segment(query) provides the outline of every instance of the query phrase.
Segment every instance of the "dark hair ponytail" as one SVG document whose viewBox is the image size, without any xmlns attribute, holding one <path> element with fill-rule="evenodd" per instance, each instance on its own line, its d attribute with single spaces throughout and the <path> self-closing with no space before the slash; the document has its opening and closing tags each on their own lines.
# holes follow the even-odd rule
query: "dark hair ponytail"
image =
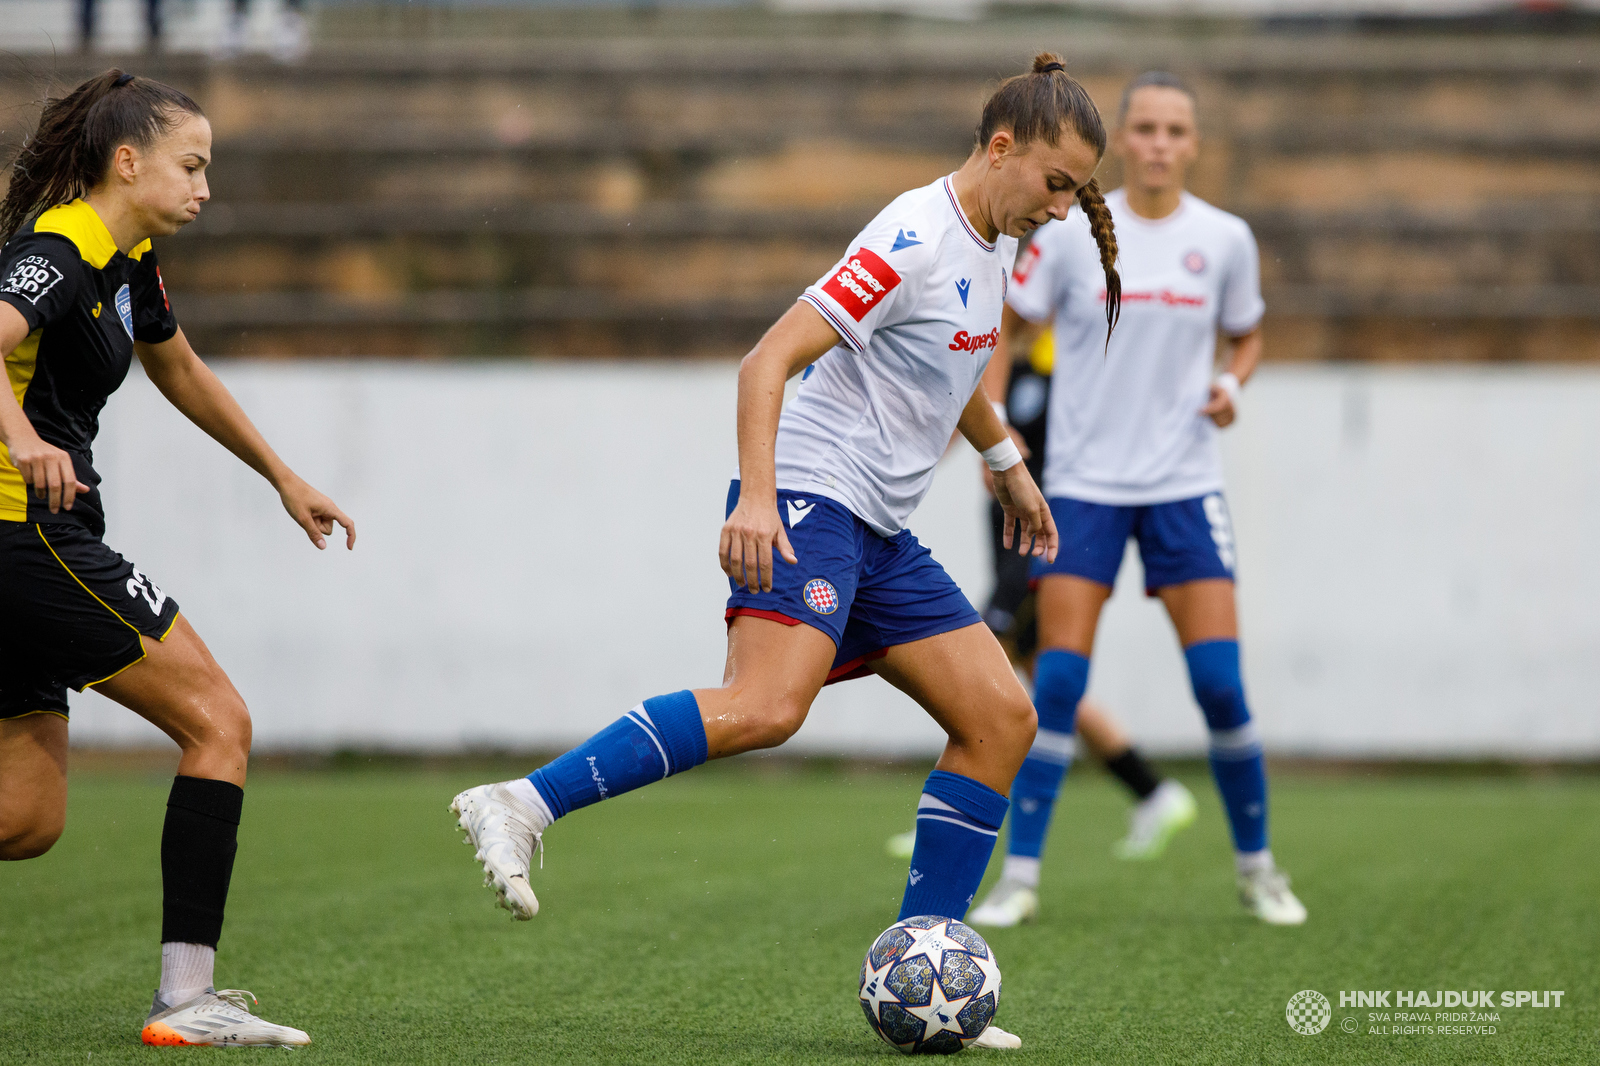
<svg viewBox="0 0 1600 1066">
<path fill-rule="evenodd" d="M 1008 78 L 986 102 L 977 132 L 977 148 L 984 149 L 997 130 L 1009 129 L 1019 146 L 1037 140 L 1056 146 L 1063 128 L 1068 128 L 1103 157 L 1108 140 L 1101 115 L 1084 87 L 1067 73 L 1061 57 L 1050 52 L 1036 55 L 1029 73 Z M 1106 312 L 1108 331 L 1114 329 L 1120 315 L 1121 283 L 1115 265 L 1118 252 L 1112 219 L 1096 181 L 1092 179 L 1077 191 L 1076 197 L 1090 224 L 1091 231 L 1097 244 L 1106 281 Z"/>
<path fill-rule="evenodd" d="M 37 213 L 84 195 L 102 180 L 118 147 L 125 144 L 145 149 L 190 115 L 204 115 L 198 104 L 185 94 L 165 84 L 112 69 L 86 81 L 64 97 L 47 100 L 34 135 L 24 143 L 13 161 L 9 188 L 0 209 L 0 241 L 7 240 Z"/>
</svg>

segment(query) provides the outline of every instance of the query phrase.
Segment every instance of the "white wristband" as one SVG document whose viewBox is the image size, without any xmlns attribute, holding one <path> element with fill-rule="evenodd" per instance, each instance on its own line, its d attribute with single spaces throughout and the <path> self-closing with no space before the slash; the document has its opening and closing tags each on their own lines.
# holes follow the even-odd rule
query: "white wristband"
<svg viewBox="0 0 1600 1066">
<path fill-rule="evenodd" d="M 1006 404 L 1000 401 L 991 401 L 991 406 L 1003 426 L 1009 424 L 1008 408 Z"/>
<path fill-rule="evenodd" d="M 1231 403 L 1237 407 L 1241 383 L 1237 377 L 1231 372 L 1224 372 L 1215 379 L 1215 384 L 1228 394 Z"/>
<path fill-rule="evenodd" d="M 994 472 L 1000 472 L 1009 469 L 1023 461 L 1022 456 L 1015 442 L 1008 436 L 999 443 L 985 450 L 981 454 L 989 469 Z"/>
</svg>

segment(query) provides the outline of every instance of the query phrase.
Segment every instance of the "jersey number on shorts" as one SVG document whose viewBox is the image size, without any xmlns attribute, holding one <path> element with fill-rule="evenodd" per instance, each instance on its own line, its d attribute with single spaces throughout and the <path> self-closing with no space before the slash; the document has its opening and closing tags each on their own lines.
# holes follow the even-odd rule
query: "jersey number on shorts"
<svg viewBox="0 0 1600 1066">
<path fill-rule="evenodd" d="M 1236 558 L 1234 537 L 1229 514 L 1223 498 L 1220 494 L 1213 493 L 1203 498 L 1202 504 L 1219 559 L 1230 573 L 1234 571 Z"/>
<path fill-rule="evenodd" d="M 128 580 L 126 585 L 129 595 L 135 598 L 142 596 L 154 614 L 159 617 L 167 597 L 165 593 L 135 567 L 132 572 L 133 576 Z"/>
</svg>

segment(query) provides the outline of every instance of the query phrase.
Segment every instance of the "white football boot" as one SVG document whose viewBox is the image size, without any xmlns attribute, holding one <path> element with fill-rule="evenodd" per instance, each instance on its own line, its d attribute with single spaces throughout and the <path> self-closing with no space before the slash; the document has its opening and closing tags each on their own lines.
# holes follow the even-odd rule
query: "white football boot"
<svg viewBox="0 0 1600 1066">
<path fill-rule="evenodd" d="M 542 833 L 548 824 L 543 816 L 516 798 L 502 782 L 475 787 L 457 795 L 449 806 L 465 835 L 464 843 L 474 846 L 477 860 L 482 863 L 485 873 L 484 885 L 494 889 L 499 905 L 505 907 L 516 920 L 528 920 L 538 913 L 539 905 L 529 883 L 529 873 L 533 852 L 542 846 Z"/>
<path fill-rule="evenodd" d="M 1289 888 L 1289 876 L 1275 867 L 1239 874 L 1237 882 L 1241 901 L 1247 910 L 1264 922 L 1275 925 L 1302 925 L 1307 919 L 1307 910 Z"/>
<path fill-rule="evenodd" d="M 1006 1031 L 991 1023 L 968 1047 L 972 1048 L 995 1049 L 1017 1049 L 1021 1047 L 1022 1041 L 1019 1037 Z"/>
<path fill-rule="evenodd" d="M 913 856 L 916 840 L 916 829 L 891 836 L 886 843 L 886 852 L 892 858 L 903 860 L 908 860 Z"/>
<path fill-rule="evenodd" d="M 1002 877 L 979 906 L 974 909 L 965 920 L 968 925 L 998 928 L 1009 928 L 1024 922 L 1031 922 L 1037 917 L 1039 904 L 1037 890 L 1014 880 L 1009 880 Z"/>
<path fill-rule="evenodd" d="M 301 1047 L 311 1044 L 310 1036 L 300 1030 L 267 1022 L 253 1015 L 247 1007 L 246 999 L 253 1005 L 257 1000 L 248 990 L 209 990 L 183 1003 L 168 1005 L 157 993 L 141 1035 L 143 1044 L 157 1046 L 274 1047 Z"/>
<path fill-rule="evenodd" d="M 1179 782 L 1169 779 L 1163 781 L 1147 798 L 1135 806 L 1130 816 L 1130 828 L 1127 836 L 1113 847 L 1116 857 L 1126 860 L 1152 860 L 1160 856 L 1173 836 L 1196 821 L 1197 805 L 1191 792 Z"/>
</svg>

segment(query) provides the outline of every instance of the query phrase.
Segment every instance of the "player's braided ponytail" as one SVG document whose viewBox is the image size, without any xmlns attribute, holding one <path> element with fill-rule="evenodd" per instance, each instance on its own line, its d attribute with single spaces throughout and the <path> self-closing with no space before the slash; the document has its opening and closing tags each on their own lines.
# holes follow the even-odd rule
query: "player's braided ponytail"
<svg viewBox="0 0 1600 1066">
<path fill-rule="evenodd" d="M 26 140 L 14 159 L 8 191 L 0 207 L 0 241 L 7 240 L 37 213 L 87 194 L 103 178 L 117 148 L 125 144 L 146 148 L 189 115 L 203 115 L 199 105 L 184 93 L 162 83 L 112 69 L 86 81 L 64 97 L 47 100 L 34 135 Z"/>
<path fill-rule="evenodd" d="M 1019 146 L 1039 139 L 1052 146 L 1058 143 L 1063 129 L 1069 129 L 1102 157 L 1108 144 L 1106 131 L 1099 111 L 1082 85 L 1067 73 L 1061 56 L 1042 52 L 1035 57 L 1030 72 L 1007 79 L 987 101 L 977 131 L 978 148 L 986 147 L 996 130 L 1009 129 Z M 1109 329 L 1114 329 L 1120 315 L 1121 280 L 1116 270 L 1117 246 L 1111 214 L 1102 197 L 1097 182 L 1092 179 L 1075 194 L 1090 223 L 1106 277 L 1106 314 Z"/>
<path fill-rule="evenodd" d="M 1106 315 L 1109 333 L 1114 330 L 1120 315 L 1121 283 L 1115 264 L 1119 255 L 1112 217 L 1099 188 L 1097 179 L 1092 179 L 1077 190 L 1076 197 L 1089 222 L 1091 232 L 1098 247 L 1106 284 Z"/>
</svg>

